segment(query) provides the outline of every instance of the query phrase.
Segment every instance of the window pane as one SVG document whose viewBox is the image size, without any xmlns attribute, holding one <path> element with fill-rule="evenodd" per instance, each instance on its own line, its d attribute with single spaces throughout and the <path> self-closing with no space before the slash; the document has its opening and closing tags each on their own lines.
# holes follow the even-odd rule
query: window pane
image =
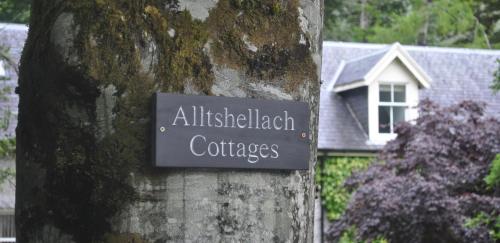
<svg viewBox="0 0 500 243">
<path fill-rule="evenodd" d="M 399 122 L 405 121 L 405 112 L 406 108 L 404 107 L 393 107 L 393 120 L 394 124 L 397 124 Z"/>
<path fill-rule="evenodd" d="M 379 133 L 389 133 L 391 132 L 390 125 L 390 107 L 386 106 L 379 106 Z"/>
<path fill-rule="evenodd" d="M 391 86 L 389 85 L 380 85 L 379 88 L 379 101 L 384 102 L 391 102 Z"/>
<path fill-rule="evenodd" d="M 406 101 L 406 97 L 405 90 L 406 90 L 404 85 L 394 85 L 394 102 L 404 102 Z"/>
</svg>

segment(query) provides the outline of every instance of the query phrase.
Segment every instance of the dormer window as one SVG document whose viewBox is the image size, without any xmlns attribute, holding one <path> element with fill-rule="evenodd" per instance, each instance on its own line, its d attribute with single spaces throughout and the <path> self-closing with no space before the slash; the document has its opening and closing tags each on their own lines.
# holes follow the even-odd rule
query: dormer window
<svg viewBox="0 0 500 243">
<path fill-rule="evenodd" d="M 406 85 L 386 84 L 380 84 L 379 89 L 379 97 L 378 118 L 379 116 L 378 132 L 382 134 L 390 134 L 394 133 L 394 124 L 406 120 L 405 115 L 407 106 L 406 99 Z"/>
<path fill-rule="evenodd" d="M 370 145 L 383 145 L 388 141 L 397 137 L 393 127 L 399 122 L 415 120 L 418 116 L 417 106 L 419 101 L 419 89 L 430 87 L 430 78 L 404 48 L 400 44 L 396 43 L 389 47 L 365 56 L 341 62 L 332 80 L 330 90 L 340 95 L 345 101 L 348 110 L 352 115 L 357 125 L 367 137 L 366 143 Z"/>
</svg>

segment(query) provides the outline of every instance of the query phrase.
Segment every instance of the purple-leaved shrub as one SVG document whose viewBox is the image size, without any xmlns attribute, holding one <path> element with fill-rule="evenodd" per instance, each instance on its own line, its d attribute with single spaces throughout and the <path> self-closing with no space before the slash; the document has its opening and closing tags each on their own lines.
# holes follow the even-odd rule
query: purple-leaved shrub
<svg viewBox="0 0 500 243">
<path fill-rule="evenodd" d="M 387 143 L 375 162 L 365 171 L 353 174 L 346 182 L 345 186 L 354 192 L 346 210 L 339 220 L 335 221 L 329 232 L 330 240 L 338 241 L 346 231 L 355 226 L 358 239 L 369 241 L 382 236 L 390 242 L 496 242 L 495 221 L 500 214 L 500 196 L 497 189 L 486 186 L 485 180 L 496 154 L 500 152 L 500 120 L 484 115 L 485 104 L 466 101 L 443 109 L 427 99 L 420 104 L 420 115 L 415 124 L 399 123 L 396 128 L 397 138 Z M 492 220 L 471 226 L 466 223 L 480 214 L 489 216 Z"/>
</svg>

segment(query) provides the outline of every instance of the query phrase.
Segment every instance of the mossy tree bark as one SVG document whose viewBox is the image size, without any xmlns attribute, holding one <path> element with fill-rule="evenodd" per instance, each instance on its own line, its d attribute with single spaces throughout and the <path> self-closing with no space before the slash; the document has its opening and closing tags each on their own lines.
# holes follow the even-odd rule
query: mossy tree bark
<svg viewBox="0 0 500 243">
<path fill-rule="evenodd" d="M 248 1 L 234 0 L 204 1 L 145 0 L 135 1 L 99 0 L 64 1 L 52 0 L 34 0 L 29 35 L 23 54 L 18 92 L 20 96 L 17 158 L 16 222 L 18 242 L 233 242 L 312 242 L 314 196 L 313 171 L 316 155 L 317 117 L 321 55 L 322 0 L 256 0 Z M 201 169 L 155 169 L 150 164 L 150 111 L 152 94 L 157 91 L 190 94 L 247 97 L 263 99 L 298 100 L 308 102 L 311 108 L 311 151 L 309 171 L 260 171 Z"/>
</svg>

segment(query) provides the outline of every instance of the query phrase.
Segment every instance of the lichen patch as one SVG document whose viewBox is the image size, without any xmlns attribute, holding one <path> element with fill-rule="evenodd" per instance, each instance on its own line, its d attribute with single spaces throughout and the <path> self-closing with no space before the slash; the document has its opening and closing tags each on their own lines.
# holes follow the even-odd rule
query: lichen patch
<svg viewBox="0 0 500 243">
<path fill-rule="evenodd" d="M 52 44 L 56 46 L 58 51 L 61 56 L 66 58 L 66 63 L 74 66 L 78 65 L 79 61 L 77 55 L 73 52 L 75 39 L 79 31 L 80 27 L 74 23 L 74 17 L 72 13 L 64 12 L 59 15 L 56 20 L 51 31 L 51 40 Z"/>
</svg>

